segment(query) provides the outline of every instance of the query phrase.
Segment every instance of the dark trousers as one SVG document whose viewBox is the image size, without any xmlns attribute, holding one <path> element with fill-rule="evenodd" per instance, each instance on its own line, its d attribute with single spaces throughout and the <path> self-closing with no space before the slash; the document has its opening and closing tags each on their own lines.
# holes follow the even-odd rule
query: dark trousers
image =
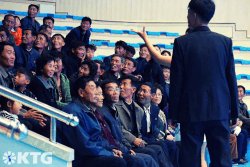
<svg viewBox="0 0 250 167">
<path fill-rule="evenodd" d="M 207 146 L 209 151 L 211 163 L 210 162 L 210 167 L 232 167 L 231 160 L 229 138 L 230 133 L 229 126 L 229 120 L 224 120 L 222 121 L 215 121 L 193 122 L 187 122 L 181 123 L 181 138 L 180 161 L 180 167 L 201 167 L 201 148 L 205 133 L 207 141 Z"/>
<path fill-rule="evenodd" d="M 79 164 L 74 163 L 74 160 L 73 163 L 73 167 L 104 167 L 127 167 L 127 163 L 126 163 L 125 159 L 117 157 L 111 156 L 98 156 L 96 157 L 84 157 L 82 160 L 84 161 L 77 163 Z"/>
<path fill-rule="evenodd" d="M 135 152 L 147 154 L 152 156 L 159 165 L 161 167 L 172 167 L 172 165 L 169 159 L 167 159 L 163 150 L 161 147 L 162 146 L 156 145 L 148 145 L 145 147 L 140 147 L 134 148 Z"/>
<path fill-rule="evenodd" d="M 247 152 L 247 146 L 248 134 L 247 130 L 243 129 L 241 129 L 241 131 L 237 137 L 237 144 L 238 156 L 238 160 L 239 160 L 245 157 L 245 156 Z"/>
</svg>

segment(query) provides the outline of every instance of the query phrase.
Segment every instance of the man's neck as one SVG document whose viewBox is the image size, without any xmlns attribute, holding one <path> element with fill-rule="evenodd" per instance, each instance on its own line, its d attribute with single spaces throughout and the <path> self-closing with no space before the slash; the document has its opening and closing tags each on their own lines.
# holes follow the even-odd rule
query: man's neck
<svg viewBox="0 0 250 167">
<path fill-rule="evenodd" d="M 19 91 L 23 93 L 26 89 L 26 86 L 20 86 L 19 89 Z"/>
<path fill-rule="evenodd" d="M 148 108 L 152 105 L 149 103 L 146 104 L 143 104 L 143 107 Z"/>
<path fill-rule="evenodd" d="M 130 105 L 130 103 L 131 105 L 133 101 L 131 97 L 127 97 L 129 98 L 124 98 L 124 101 L 128 104 Z"/>
<path fill-rule="evenodd" d="M 25 44 L 25 48 L 27 51 L 31 51 L 32 49 L 33 44 Z"/>
</svg>

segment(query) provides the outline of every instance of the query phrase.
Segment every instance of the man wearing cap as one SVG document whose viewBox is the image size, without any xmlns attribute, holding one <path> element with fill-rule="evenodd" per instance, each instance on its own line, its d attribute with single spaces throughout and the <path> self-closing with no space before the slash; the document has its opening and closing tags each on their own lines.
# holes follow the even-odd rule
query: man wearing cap
<svg viewBox="0 0 250 167">
<path fill-rule="evenodd" d="M 38 21 L 36 19 L 35 21 L 35 16 L 36 18 L 38 11 L 39 13 L 39 6 L 35 4 L 30 4 L 28 7 L 28 16 L 27 16 L 22 19 L 21 20 L 21 28 L 24 29 L 30 29 L 34 32 L 38 33 L 39 31 L 40 25 Z"/>
<path fill-rule="evenodd" d="M 191 30 L 188 34 L 175 39 L 171 67 L 170 103 L 169 110 L 169 114 L 171 118 L 181 123 L 181 140 L 180 163 L 180 167 L 199 167 L 201 164 L 201 146 L 203 142 L 204 134 L 206 135 L 211 162 L 209 167 L 232 167 L 231 162 L 229 140 L 230 131 L 229 130 L 229 120 L 231 119 L 234 124 L 238 116 L 237 99 L 237 87 L 235 73 L 234 60 L 232 50 L 232 43 L 231 39 L 222 35 L 213 32 L 208 28 L 208 24 L 215 12 L 215 3 L 211 0 L 190 0 L 188 7 L 188 25 Z"/>
</svg>

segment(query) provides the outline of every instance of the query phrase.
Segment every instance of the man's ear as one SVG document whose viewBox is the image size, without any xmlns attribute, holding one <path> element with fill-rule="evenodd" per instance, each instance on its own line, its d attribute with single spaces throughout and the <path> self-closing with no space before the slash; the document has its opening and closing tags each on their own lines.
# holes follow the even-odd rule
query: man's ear
<svg viewBox="0 0 250 167">
<path fill-rule="evenodd" d="M 79 88 L 78 91 L 78 95 L 81 97 L 83 97 L 85 93 L 85 91 L 81 88 Z"/>
<path fill-rule="evenodd" d="M 7 101 L 7 106 L 8 108 L 12 107 L 12 104 L 10 100 Z"/>
<path fill-rule="evenodd" d="M 133 95 L 136 91 L 136 87 L 133 86 L 132 89 Z"/>
<path fill-rule="evenodd" d="M 30 80 L 27 79 L 26 82 L 27 86 L 30 82 Z"/>
</svg>

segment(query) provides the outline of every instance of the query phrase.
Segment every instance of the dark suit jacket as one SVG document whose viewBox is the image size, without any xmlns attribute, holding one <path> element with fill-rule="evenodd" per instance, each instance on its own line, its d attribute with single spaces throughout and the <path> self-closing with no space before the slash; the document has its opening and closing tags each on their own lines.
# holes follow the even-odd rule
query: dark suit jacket
<svg viewBox="0 0 250 167">
<path fill-rule="evenodd" d="M 237 101 L 237 86 L 235 74 L 234 60 L 232 50 L 232 42 L 230 38 L 224 36 L 210 31 L 209 27 L 196 27 L 193 32 L 175 39 L 173 53 L 171 68 L 170 103 L 169 113 L 171 118 L 177 120 L 187 122 L 218 120 L 225 120 L 229 119 L 231 113 L 231 118 L 237 118 L 238 114 Z"/>
<path fill-rule="evenodd" d="M 115 105 L 118 112 L 118 117 L 121 122 L 123 134 L 125 139 L 131 144 L 132 144 L 136 137 L 137 138 L 141 138 L 141 134 L 140 132 L 141 126 L 141 122 L 144 115 L 144 113 L 140 106 L 137 103 L 133 102 L 134 103 L 136 116 L 137 132 L 138 136 L 136 136 L 130 132 L 132 132 L 131 120 L 132 120 L 130 112 L 126 106 L 123 101 L 121 101 Z"/>
<path fill-rule="evenodd" d="M 79 27 L 76 27 L 70 31 L 67 35 L 65 40 L 66 46 L 67 49 L 71 49 L 72 47 L 72 42 L 75 41 L 79 41 L 83 42 L 84 46 L 85 45 L 89 44 L 89 41 L 91 33 L 90 30 L 87 30 L 83 35 L 83 32 L 81 28 L 81 26 L 77 26 Z"/>
<path fill-rule="evenodd" d="M 132 147 L 131 146 L 129 142 L 125 139 L 123 135 L 122 130 L 121 124 L 118 118 L 118 114 L 116 110 L 111 109 L 106 103 L 102 108 L 98 109 L 103 116 L 105 120 L 109 126 L 109 127 L 111 131 L 112 135 L 117 142 L 117 145 L 119 142 L 120 149 L 123 153 L 127 153 L 129 150 L 127 149 Z"/>
<path fill-rule="evenodd" d="M 142 120 L 142 124 L 141 129 L 142 139 L 146 141 L 147 143 L 154 142 L 155 142 L 157 138 L 159 133 L 160 133 L 160 131 L 157 127 L 159 111 L 160 111 L 159 107 L 156 107 L 158 106 L 152 104 L 150 108 L 150 119 L 151 123 L 150 127 L 150 131 L 151 132 L 147 133 L 147 129 L 146 114 L 144 114 L 144 116 Z"/>
</svg>

